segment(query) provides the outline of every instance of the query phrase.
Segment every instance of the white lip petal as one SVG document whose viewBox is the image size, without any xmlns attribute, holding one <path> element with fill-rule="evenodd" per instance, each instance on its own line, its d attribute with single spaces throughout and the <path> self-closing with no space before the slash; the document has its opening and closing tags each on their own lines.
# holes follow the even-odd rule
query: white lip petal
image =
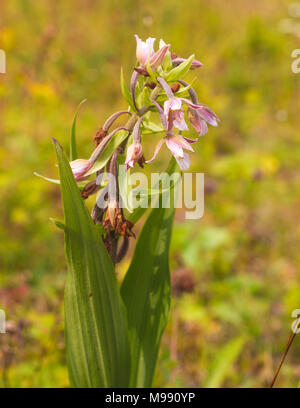
<svg viewBox="0 0 300 408">
<path fill-rule="evenodd" d="M 182 170 L 184 171 L 188 169 L 190 165 L 190 160 L 191 162 L 189 155 L 186 153 L 185 152 L 183 158 L 177 157 L 175 155 L 175 158 L 177 162 L 181 169 Z"/>
<path fill-rule="evenodd" d="M 179 146 L 182 148 L 186 149 L 190 151 L 194 152 L 194 151 L 190 144 L 183 136 L 179 135 L 174 135 L 173 138 L 174 142 Z"/>
<path fill-rule="evenodd" d="M 183 157 L 184 153 L 182 148 L 172 137 L 168 137 L 167 139 L 166 137 L 166 142 L 167 146 L 173 155 L 176 156 Z"/>
<path fill-rule="evenodd" d="M 170 109 L 173 110 L 180 110 L 182 105 L 181 99 L 176 97 L 171 98 L 173 99 L 169 99 L 170 103 Z"/>
<path fill-rule="evenodd" d="M 182 131 L 188 130 L 188 127 L 186 123 L 184 118 L 184 114 L 182 114 L 181 118 L 176 118 L 173 122 L 174 126 L 178 129 Z"/>
</svg>

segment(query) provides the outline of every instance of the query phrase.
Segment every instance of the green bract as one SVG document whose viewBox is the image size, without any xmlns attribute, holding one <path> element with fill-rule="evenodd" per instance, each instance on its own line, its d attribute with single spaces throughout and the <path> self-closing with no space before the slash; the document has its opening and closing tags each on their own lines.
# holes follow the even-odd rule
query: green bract
<svg viewBox="0 0 300 408">
<path fill-rule="evenodd" d="M 166 74 L 165 73 L 164 79 L 169 82 L 174 82 L 184 77 L 184 76 L 189 70 L 193 61 L 195 56 L 193 55 L 191 55 L 187 60 L 183 62 L 179 65 L 171 70 Z"/>
</svg>

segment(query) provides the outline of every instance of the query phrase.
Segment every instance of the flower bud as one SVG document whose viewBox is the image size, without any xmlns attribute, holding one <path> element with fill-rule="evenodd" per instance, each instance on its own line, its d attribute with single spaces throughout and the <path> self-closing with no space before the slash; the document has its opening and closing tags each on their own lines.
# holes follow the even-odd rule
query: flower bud
<svg viewBox="0 0 300 408">
<path fill-rule="evenodd" d="M 125 162 L 127 170 L 131 167 L 132 168 L 133 168 L 135 163 L 139 161 L 143 156 L 143 152 L 141 143 L 137 142 L 135 142 L 128 146 L 127 151 L 126 158 Z"/>
<path fill-rule="evenodd" d="M 70 162 L 70 164 L 74 177 L 76 181 L 81 181 L 86 179 L 88 177 L 84 177 L 84 176 L 92 166 L 92 164 L 89 160 L 81 159 L 77 159 L 75 160 Z"/>
<path fill-rule="evenodd" d="M 177 56 L 174 58 L 172 58 L 172 62 L 173 66 L 177 66 L 186 61 L 186 59 L 185 58 L 177 57 Z M 201 62 L 195 59 L 192 62 L 190 69 L 196 69 L 201 67 L 204 65 Z"/>
</svg>

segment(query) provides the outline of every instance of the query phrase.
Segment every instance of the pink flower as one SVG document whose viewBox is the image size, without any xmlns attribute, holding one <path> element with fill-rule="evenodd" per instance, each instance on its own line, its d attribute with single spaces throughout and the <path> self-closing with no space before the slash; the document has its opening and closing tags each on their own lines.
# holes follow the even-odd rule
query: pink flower
<svg viewBox="0 0 300 408">
<path fill-rule="evenodd" d="M 171 130 L 173 126 L 174 126 L 180 130 L 188 130 L 188 127 L 185 121 L 184 116 L 184 112 L 182 108 L 182 102 L 180 98 L 176 97 L 173 97 L 164 102 L 164 114 L 167 120 L 168 124 L 168 130 Z"/>
<path fill-rule="evenodd" d="M 198 104 L 199 105 L 191 106 L 188 109 L 188 117 L 191 123 L 200 136 L 204 135 L 208 130 L 207 123 L 208 123 L 213 126 L 218 126 L 218 123 L 219 119 L 215 113 L 207 106 Z"/>
<path fill-rule="evenodd" d="M 218 121 L 220 120 L 216 114 L 206 105 L 199 104 L 197 108 L 197 111 L 202 118 L 208 123 L 213 126 L 216 127 L 218 126 Z"/>
<path fill-rule="evenodd" d="M 171 96 L 164 104 L 164 114 L 168 122 L 168 130 L 171 130 L 173 126 L 182 131 L 189 129 L 185 121 L 184 116 L 184 111 L 182 107 L 183 103 L 194 109 L 198 109 L 197 105 L 195 105 L 190 101 L 188 99 Z"/>
<path fill-rule="evenodd" d="M 134 167 L 135 163 L 139 161 L 143 156 L 143 152 L 141 143 L 137 142 L 135 142 L 128 146 L 127 151 L 126 158 L 125 162 L 127 170 L 131 167 L 132 168 Z"/>
<path fill-rule="evenodd" d="M 143 68 L 146 68 L 148 59 L 149 57 L 149 62 L 152 69 L 155 69 L 162 64 L 164 58 L 170 46 L 171 45 L 165 45 L 160 48 L 157 52 L 154 52 L 154 45 L 155 39 L 150 37 L 146 41 L 142 41 L 136 34 L 135 36 L 137 44 L 136 51 L 136 55 L 137 59 Z"/>
<path fill-rule="evenodd" d="M 200 135 L 198 136 L 203 136 L 208 130 L 208 128 L 206 122 L 201 117 L 198 109 L 194 109 L 189 107 L 187 113 L 188 113 L 188 117 L 190 122 L 198 133 Z"/>
<path fill-rule="evenodd" d="M 74 177 L 76 181 L 82 181 L 86 179 L 88 178 L 84 176 L 92 166 L 94 164 L 88 160 L 82 159 L 77 159 L 75 160 L 70 162 L 70 164 Z"/>
<path fill-rule="evenodd" d="M 187 170 L 190 164 L 190 156 L 182 149 L 185 149 L 193 152 L 194 151 L 190 144 L 196 142 L 196 140 L 187 138 L 183 136 L 169 132 L 165 138 L 160 141 L 156 147 L 153 157 L 145 163 L 149 163 L 154 161 L 159 151 L 164 143 L 166 144 L 182 170 Z"/>
</svg>

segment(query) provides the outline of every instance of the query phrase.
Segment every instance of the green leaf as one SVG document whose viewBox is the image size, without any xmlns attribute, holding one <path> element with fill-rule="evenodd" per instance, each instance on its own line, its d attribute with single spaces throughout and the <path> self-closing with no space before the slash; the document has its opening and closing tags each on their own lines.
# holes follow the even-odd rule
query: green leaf
<svg viewBox="0 0 300 408">
<path fill-rule="evenodd" d="M 53 222 L 54 225 L 60 229 L 65 230 L 65 224 L 62 222 L 54 218 L 50 218 L 50 221 Z"/>
<path fill-rule="evenodd" d="M 85 99 L 81 101 L 76 110 L 75 113 L 72 125 L 70 141 L 70 161 L 76 160 L 78 157 L 77 153 L 76 140 L 76 124 L 78 113 L 81 107 L 87 100 L 88 99 Z"/>
<path fill-rule="evenodd" d="M 167 323 L 170 306 L 171 293 L 169 263 L 169 249 L 174 213 L 174 206 L 172 202 L 171 208 L 153 208 L 143 228 L 137 243 L 132 261 L 121 288 L 121 292 L 127 311 L 130 344 L 131 348 L 131 370 L 130 387 L 150 387 L 152 383 L 161 339 L 164 330 Z"/>
<path fill-rule="evenodd" d="M 128 103 L 134 112 L 136 111 L 136 110 L 133 103 L 131 95 L 128 88 L 127 89 L 126 83 L 124 77 L 123 69 L 121 67 L 121 74 L 120 78 L 121 88 L 122 94 L 125 99 Z"/>
<path fill-rule="evenodd" d="M 231 366 L 232 366 L 240 354 L 246 341 L 246 337 L 242 336 L 231 341 L 222 348 L 218 353 L 213 361 L 208 377 L 204 385 L 205 388 L 217 388 L 221 386 L 227 375 Z"/>
<path fill-rule="evenodd" d="M 36 172 L 33 173 L 33 174 L 38 177 L 43 179 L 44 180 L 49 182 L 55 184 L 59 185 L 60 184 L 60 180 L 58 179 L 54 179 L 46 177 Z M 87 183 L 87 181 L 79 181 L 81 182 L 77 182 L 77 184 L 80 189 L 84 188 L 84 187 Z"/>
<path fill-rule="evenodd" d="M 54 184 L 60 184 L 60 180 L 54 179 L 49 178 L 42 175 L 36 172 L 33 173 L 33 174 L 38 177 L 41 178 L 46 181 L 50 182 Z"/>
<path fill-rule="evenodd" d="M 144 134 L 148 134 L 161 133 L 165 132 L 165 129 L 161 126 L 157 124 L 154 122 L 148 120 L 144 120 L 143 123 L 143 129 L 142 133 Z"/>
<path fill-rule="evenodd" d="M 150 88 L 144 87 L 140 93 L 139 100 L 140 107 L 141 106 L 150 106 L 152 103 L 150 99 L 150 95 L 151 93 L 149 89 Z"/>
<path fill-rule="evenodd" d="M 173 82 L 184 77 L 184 76 L 189 70 L 194 59 L 194 55 L 191 55 L 186 61 L 180 64 L 176 67 L 174 68 L 165 75 L 164 79 L 169 82 Z"/>
<path fill-rule="evenodd" d="M 128 135 L 127 131 L 120 130 L 120 131 L 116 133 L 108 143 L 98 159 L 94 164 L 90 170 L 86 173 L 86 177 L 100 170 L 105 166 L 112 155 L 113 153 L 121 143 L 125 140 Z"/>
<path fill-rule="evenodd" d="M 150 65 L 150 55 L 149 53 L 146 65 L 146 69 L 152 80 L 152 81 L 156 82 L 156 78 L 155 74 Z"/>
<path fill-rule="evenodd" d="M 68 369 L 72 386 L 77 387 L 127 387 L 130 373 L 130 353 L 128 341 L 128 334 L 124 306 L 122 302 L 113 265 L 83 201 L 75 181 L 67 159 L 57 141 L 55 147 L 59 165 L 63 203 L 65 218 L 65 247 L 68 269 L 65 291 L 65 331 Z"/>
</svg>

